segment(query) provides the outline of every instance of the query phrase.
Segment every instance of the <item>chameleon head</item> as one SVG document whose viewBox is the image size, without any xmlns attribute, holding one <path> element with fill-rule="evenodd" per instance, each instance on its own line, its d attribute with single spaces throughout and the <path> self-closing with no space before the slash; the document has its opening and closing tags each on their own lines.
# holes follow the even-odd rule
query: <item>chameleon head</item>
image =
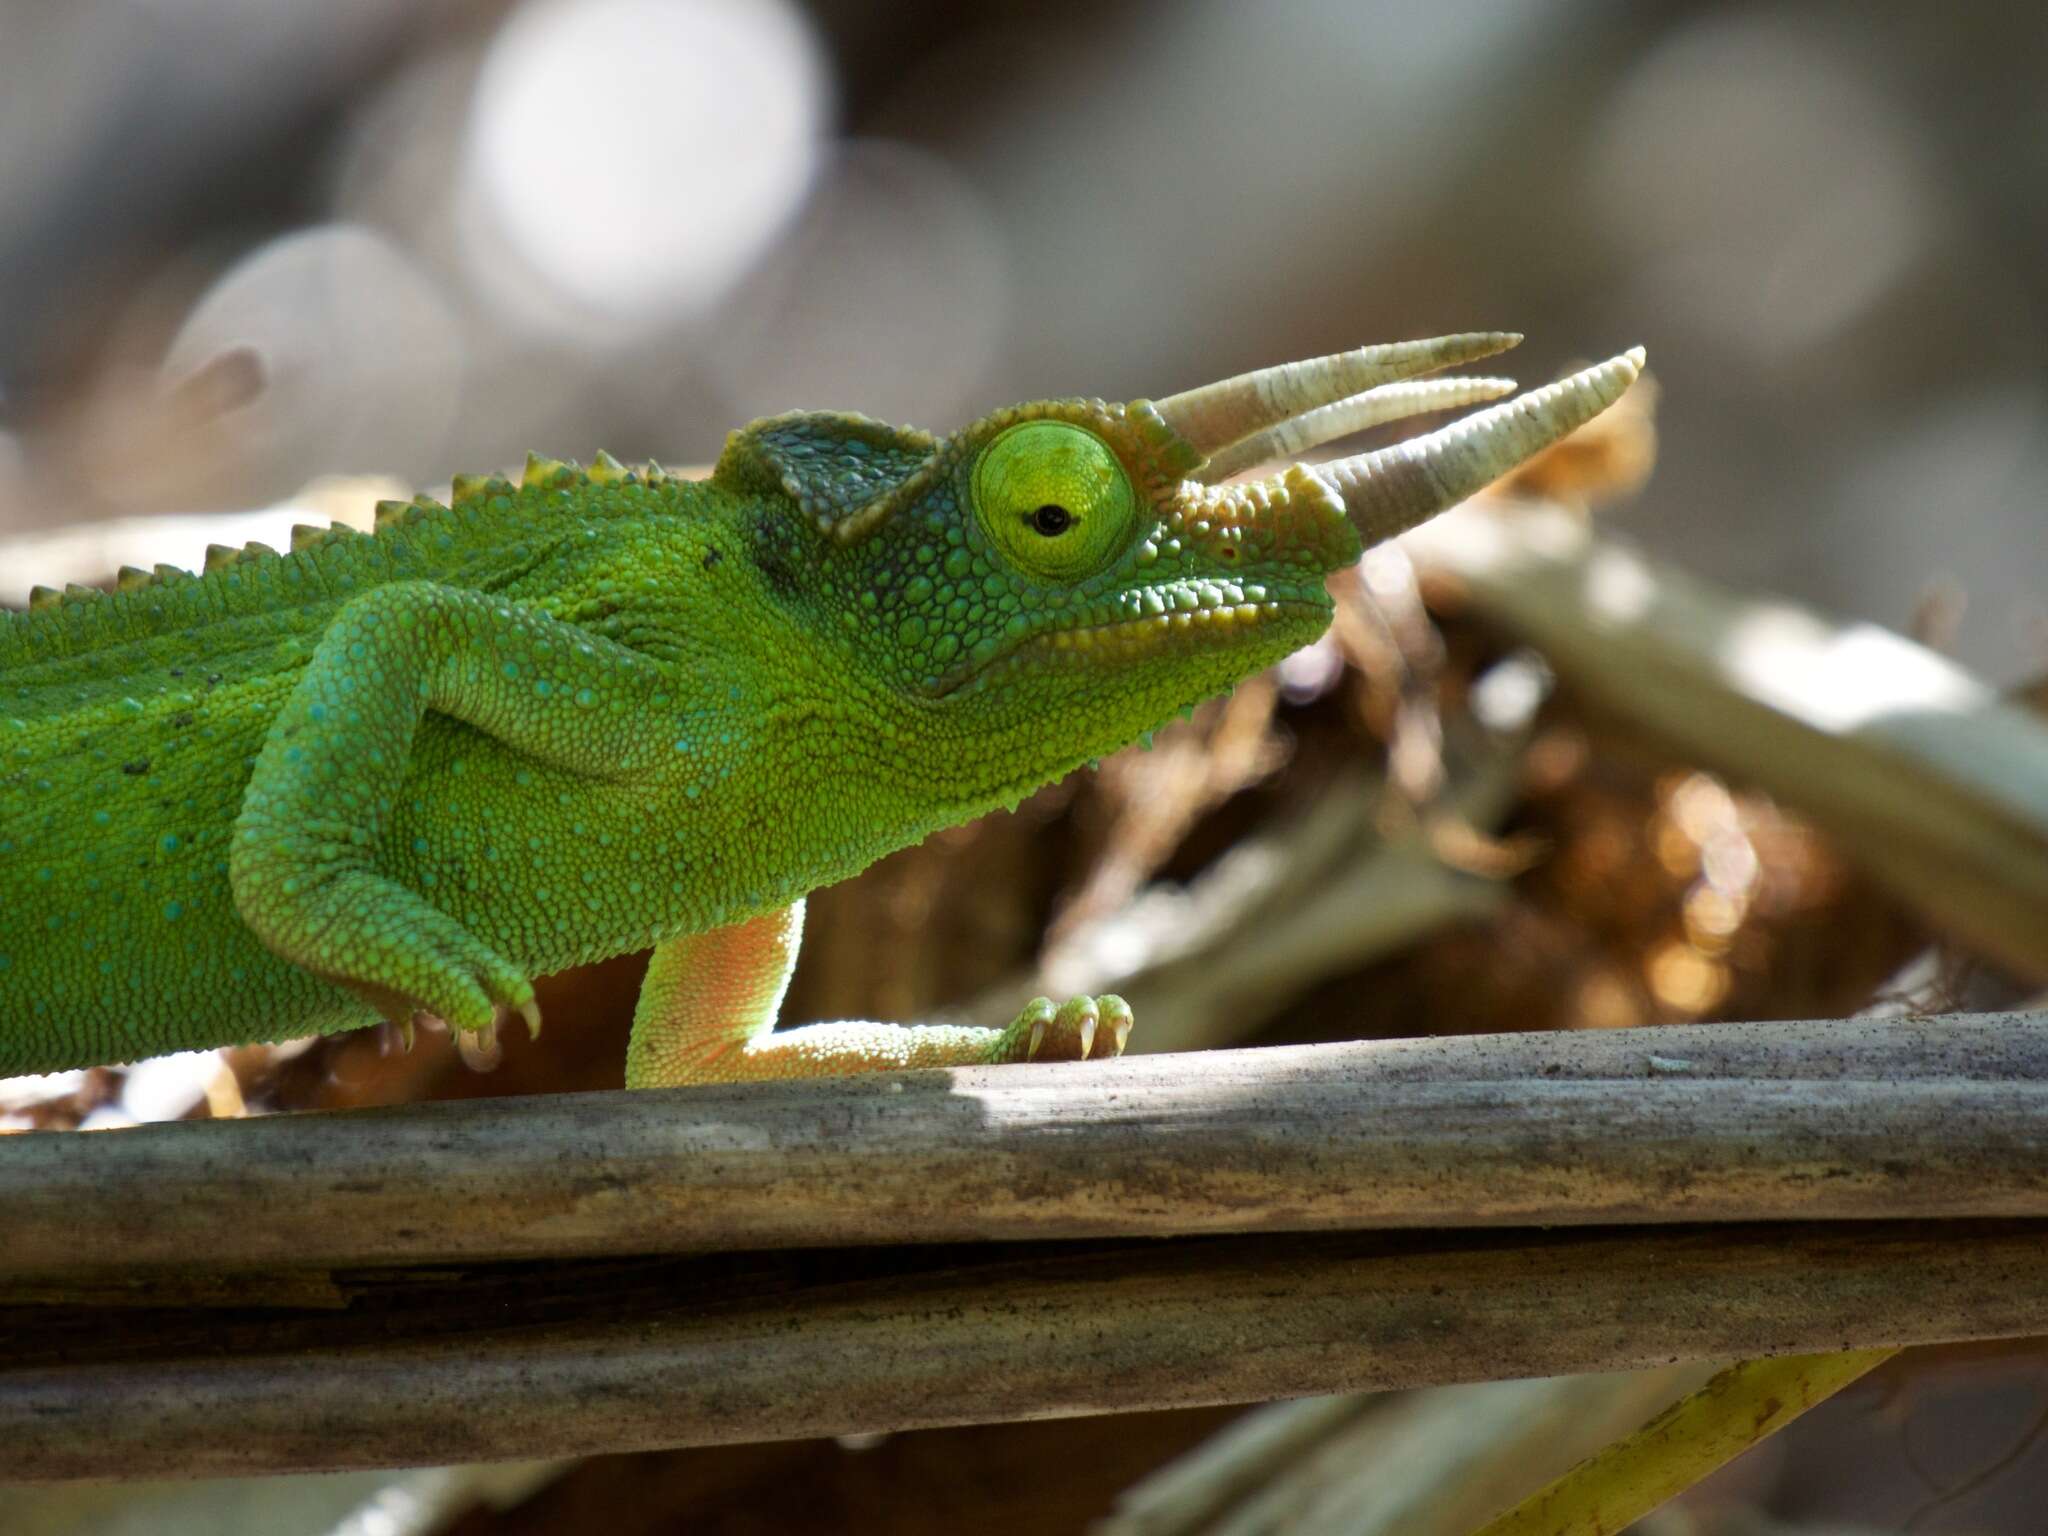
<svg viewBox="0 0 2048 1536">
<path fill-rule="evenodd" d="M 1639 349 L 1391 448 L 1248 480 L 1241 475 L 1377 423 L 1498 398 L 1515 389 L 1508 379 L 1422 376 L 1499 352 L 1521 339 L 1509 333 L 1478 333 L 1367 348 L 1256 371 L 1158 401 L 1049 400 L 1001 410 L 942 440 L 847 415 L 802 414 L 759 421 L 729 443 L 720 476 L 770 480 L 816 524 L 819 611 L 837 615 L 858 660 L 957 741 L 1003 742 L 1015 776 L 1002 788 L 1028 787 L 1115 748 L 1316 638 L 1332 616 L 1324 579 L 1368 548 L 1459 502 L 1601 412 L 1627 388 L 1643 366 Z"/>
</svg>

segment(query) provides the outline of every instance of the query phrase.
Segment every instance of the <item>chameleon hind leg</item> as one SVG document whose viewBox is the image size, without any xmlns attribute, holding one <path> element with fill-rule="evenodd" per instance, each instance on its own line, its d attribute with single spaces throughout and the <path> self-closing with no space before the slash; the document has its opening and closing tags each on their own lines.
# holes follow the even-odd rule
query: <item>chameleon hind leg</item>
<svg viewBox="0 0 2048 1536">
<path fill-rule="evenodd" d="M 333 617 L 257 757 L 232 834 L 228 872 L 237 912 L 265 946 L 308 971 L 346 987 L 400 1022 L 422 1009 L 460 1030 L 488 1030 L 502 1007 L 539 1022 L 530 979 L 517 964 L 388 872 L 381 844 L 396 807 L 422 719 L 430 709 L 468 723 L 534 761 L 595 783 L 635 773 L 656 754 L 646 721 L 657 716 L 664 680 L 649 658 L 535 609 L 486 594 L 422 581 L 380 585 L 345 604 Z"/>
<path fill-rule="evenodd" d="M 655 949 L 636 1009 L 626 1067 L 627 1087 L 660 1087 L 938 1066 L 1099 1058 L 1121 1054 L 1131 1027 L 1131 1010 L 1116 996 L 1074 998 L 1058 1008 L 1047 998 L 1035 999 L 1007 1028 L 838 1021 L 776 1031 L 774 1025 L 800 945 L 804 903 L 746 921 L 672 940 Z"/>
</svg>

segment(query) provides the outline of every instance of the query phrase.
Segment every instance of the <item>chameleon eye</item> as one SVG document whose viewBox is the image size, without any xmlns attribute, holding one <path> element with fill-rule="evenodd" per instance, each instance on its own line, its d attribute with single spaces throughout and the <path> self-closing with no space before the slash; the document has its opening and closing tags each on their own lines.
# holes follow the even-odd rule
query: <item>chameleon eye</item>
<svg viewBox="0 0 2048 1536">
<path fill-rule="evenodd" d="M 1103 568 L 1127 543 L 1138 515 L 1138 499 L 1117 457 L 1101 439 L 1082 428 L 1065 422 L 1033 421 L 1009 428 L 984 447 L 972 475 L 972 497 L 979 524 L 1000 553 L 1031 579 L 1053 582 L 1076 582 Z"/>
</svg>

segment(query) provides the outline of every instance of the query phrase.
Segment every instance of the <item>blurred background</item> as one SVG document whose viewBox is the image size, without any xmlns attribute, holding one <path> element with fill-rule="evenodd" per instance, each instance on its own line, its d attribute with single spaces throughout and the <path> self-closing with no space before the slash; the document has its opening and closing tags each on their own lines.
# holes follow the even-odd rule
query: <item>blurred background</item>
<svg viewBox="0 0 2048 1536">
<path fill-rule="evenodd" d="M 2011 695 L 2048 690 L 2048 8 L 2003 4 L 1183 3 L 897 0 L 0 0 L 0 601 L 258 536 L 544 452 L 708 463 L 727 430 L 767 411 L 837 406 L 944 431 L 1002 404 L 1042 395 L 1158 396 L 1247 367 L 1374 341 L 1498 326 L 1529 333 L 1503 366 L 1527 383 L 1642 342 L 1656 375 L 1586 461 L 1523 485 L 1736 602 L 1770 594 L 1916 636 Z M 1904 991 L 1923 1004 L 2017 1000 L 2044 977 L 1909 890 L 1790 779 L 1588 701 L 1595 689 L 1485 591 L 1390 553 L 1344 584 L 1332 638 L 1135 752 L 820 895 L 788 1017 L 1007 1016 L 1033 990 L 1129 989 L 1149 1048 L 1451 1031 L 1847 1014 Z M 381 1516 L 251 1514 L 248 1530 L 517 1531 L 1075 1529 L 1230 1420 L 1221 1411 L 899 1436 L 865 1451 L 830 1443 L 625 1457 L 471 1482 L 319 1483 Z M 2048 1487 L 2039 1350 L 1926 1351 L 1817 1413 L 1663 1518 L 1662 1536 L 1913 1530 L 2039 1534 Z M 548 1042 L 481 1059 L 432 1034 L 403 1056 L 388 1031 L 0 1086 L 0 1128 L 120 1125 L 143 1119 L 614 1085 L 640 959 L 550 981 Z M 164 1490 L 155 1503 L 50 1506 L 40 1531 L 223 1530 L 235 1494 Z M 1241 936 L 1278 905 L 1313 939 L 1276 981 Z M 270 507 L 267 526 L 212 519 Z"/>
<path fill-rule="evenodd" d="M 324 475 L 382 473 L 422 486 L 543 451 L 706 461 L 730 427 L 770 410 L 833 405 L 944 430 L 1011 400 L 1051 394 L 1160 395 L 1238 368 L 1378 340 L 1492 326 L 1524 329 L 1523 379 L 1645 342 L 1670 401 L 1656 492 L 1620 515 L 1627 528 L 1695 570 L 1902 625 L 1938 579 L 1968 596 L 1953 642 L 1965 661 L 2008 683 L 2048 654 L 2040 581 L 2048 560 L 2048 11 L 2016 5 L 1352 4 L 846 3 L 781 0 L 74 0 L 0 7 L 0 532 L 142 513 L 265 505 Z M 253 347 L 266 384 L 250 399 L 208 362 Z"/>
</svg>

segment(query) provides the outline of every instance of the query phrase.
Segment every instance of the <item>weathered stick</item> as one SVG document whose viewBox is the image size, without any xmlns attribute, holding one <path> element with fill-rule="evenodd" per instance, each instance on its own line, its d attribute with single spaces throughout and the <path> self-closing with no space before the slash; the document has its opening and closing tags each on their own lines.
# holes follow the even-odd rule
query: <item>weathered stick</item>
<svg viewBox="0 0 2048 1536">
<path fill-rule="evenodd" d="M 0 1278 L 157 1266 L 337 1265 L 719 1249 L 1392 1227 L 2048 1215 L 2048 1015 L 2014 1014 L 1472 1037 L 1318 1046 L 664 1092 L 552 1096 L 139 1128 L 90 1136 L 0 1137 Z"/>
<path fill-rule="evenodd" d="M 995 1261 L 906 1248 L 873 1257 L 896 1271 L 850 1283 L 819 1278 L 813 1256 L 768 1256 L 739 1271 L 722 1256 L 633 1267 L 570 1264 L 354 1281 L 347 1310 L 229 1308 L 167 1312 L 23 1307 L 0 1311 L 0 1480 L 206 1475 L 540 1457 L 1274 1398 L 1298 1394 L 1629 1368 L 1674 1361 L 2048 1332 L 2048 1223 L 1685 1228 L 1648 1233 L 1326 1234 L 1183 1240 Z"/>
<path fill-rule="evenodd" d="M 1553 509 L 1474 503 L 1405 537 L 1404 543 L 1429 572 L 1453 579 L 1482 613 L 1533 645 L 1567 683 L 1701 765 L 1761 787 L 1826 830 L 1844 853 L 1965 947 L 2036 983 L 2048 978 L 2048 725 L 1936 653 L 1872 625 L 1834 622 L 1785 602 L 1731 593 L 1644 556 Z"/>
</svg>

